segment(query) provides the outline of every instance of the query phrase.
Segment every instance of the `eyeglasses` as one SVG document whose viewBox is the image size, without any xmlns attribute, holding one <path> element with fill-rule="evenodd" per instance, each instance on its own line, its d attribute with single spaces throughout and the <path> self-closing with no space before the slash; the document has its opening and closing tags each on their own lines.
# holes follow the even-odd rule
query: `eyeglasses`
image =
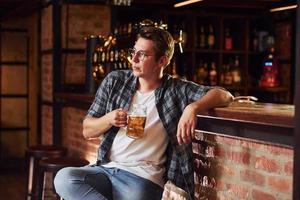
<svg viewBox="0 0 300 200">
<path fill-rule="evenodd" d="M 146 53 L 146 52 L 142 50 L 136 51 L 137 50 L 133 48 L 129 48 L 128 51 L 128 57 L 132 60 L 136 55 L 139 61 L 142 61 L 146 58 L 144 57 L 153 56 L 155 55 L 150 55 Z"/>
</svg>

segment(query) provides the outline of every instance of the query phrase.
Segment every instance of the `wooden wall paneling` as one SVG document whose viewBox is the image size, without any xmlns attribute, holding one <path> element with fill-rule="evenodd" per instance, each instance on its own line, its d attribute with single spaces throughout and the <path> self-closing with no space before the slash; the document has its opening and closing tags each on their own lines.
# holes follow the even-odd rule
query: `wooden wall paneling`
<svg viewBox="0 0 300 200">
<path fill-rule="evenodd" d="M 1 24 L 0 33 L 0 101 L 0 117 L 1 121 L 0 128 L 0 163 L 1 168 L 11 167 L 15 168 L 21 166 L 21 162 L 16 162 L 16 160 L 24 159 L 25 153 L 25 149 L 28 144 L 29 138 L 28 133 L 29 135 L 29 88 L 28 80 L 29 74 L 29 64 L 28 62 L 29 58 L 28 51 L 29 42 L 27 29 L 25 29 L 18 27 L 6 27 Z M 22 23 L 26 23 L 25 19 Z"/>
</svg>

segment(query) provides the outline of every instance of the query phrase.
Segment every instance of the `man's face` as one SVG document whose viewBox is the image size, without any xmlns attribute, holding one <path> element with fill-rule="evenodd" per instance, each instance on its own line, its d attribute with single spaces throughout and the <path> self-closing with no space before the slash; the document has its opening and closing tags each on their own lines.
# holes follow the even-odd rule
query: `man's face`
<svg viewBox="0 0 300 200">
<path fill-rule="evenodd" d="M 133 49 L 131 51 L 132 58 L 131 62 L 132 66 L 133 74 L 138 77 L 145 78 L 152 78 L 150 77 L 158 78 L 156 77 L 160 75 L 162 68 L 163 70 L 163 65 L 161 61 L 161 59 L 157 60 L 156 59 L 154 50 L 153 45 L 153 41 L 142 38 L 139 38 L 136 42 Z"/>
</svg>

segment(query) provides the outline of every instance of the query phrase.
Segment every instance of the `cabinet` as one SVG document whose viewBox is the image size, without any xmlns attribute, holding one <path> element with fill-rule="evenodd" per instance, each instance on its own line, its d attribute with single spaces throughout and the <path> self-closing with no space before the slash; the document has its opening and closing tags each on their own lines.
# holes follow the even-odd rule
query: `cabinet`
<svg viewBox="0 0 300 200">
<path fill-rule="evenodd" d="M 186 40 L 184 47 L 184 53 L 175 52 L 174 61 L 176 69 L 168 71 L 175 71 L 181 76 L 199 83 L 199 84 L 216 85 L 225 87 L 235 95 L 254 95 L 258 97 L 260 101 L 282 103 L 291 103 L 292 90 L 291 85 L 291 73 L 293 66 L 293 49 L 291 41 L 293 41 L 293 14 L 279 16 L 263 13 L 259 15 L 241 14 L 196 13 L 191 11 L 167 11 L 164 16 L 164 20 L 166 21 L 173 36 L 177 37 L 179 30 L 183 30 Z M 275 48 L 275 55 L 279 62 L 279 72 L 280 86 L 267 88 L 260 86 L 260 81 L 262 74 L 264 60 L 267 56 L 266 51 L 272 44 Z"/>
</svg>

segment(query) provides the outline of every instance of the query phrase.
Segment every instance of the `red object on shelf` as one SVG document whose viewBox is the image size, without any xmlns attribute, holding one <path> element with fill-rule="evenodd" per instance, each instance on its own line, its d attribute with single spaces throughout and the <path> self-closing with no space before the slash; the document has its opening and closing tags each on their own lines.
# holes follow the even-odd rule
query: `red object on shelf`
<svg viewBox="0 0 300 200">
<path fill-rule="evenodd" d="M 273 47 L 271 48 L 266 60 L 264 61 L 263 70 L 263 71 L 259 84 L 262 87 L 277 87 L 280 85 L 279 78 L 279 66 L 278 61 L 274 55 L 274 49 Z"/>
</svg>

